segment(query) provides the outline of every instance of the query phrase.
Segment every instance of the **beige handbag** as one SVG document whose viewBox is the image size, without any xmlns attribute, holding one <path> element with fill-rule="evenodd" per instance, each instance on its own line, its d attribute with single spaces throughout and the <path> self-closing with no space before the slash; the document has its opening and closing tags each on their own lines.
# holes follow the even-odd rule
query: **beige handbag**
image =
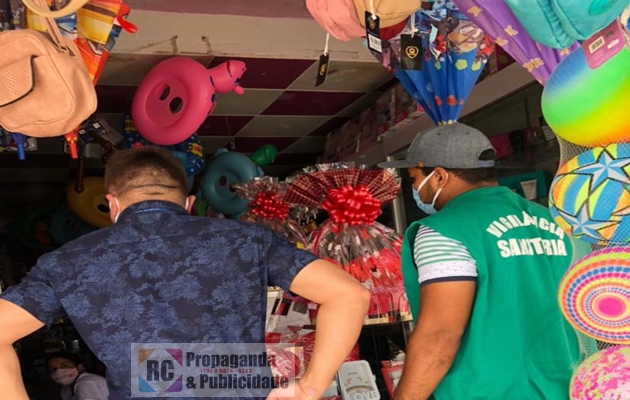
<svg viewBox="0 0 630 400">
<path fill-rule="evenodd" d="M 46 18 L 47 34 L 31 30 L 19 30 L 0 32 L 0 111 L 0 125 L 8 131 L 20 133 L 33 137 L 48 137 L 61 136 L 74 130 L 85 120 L 96 111 L 97 101 L 95 89 L 78 50 L 72 40 L 62 37 L 54 20 Z M 37 2 L 45 6 L 44 0 L 37 0 Z"/>
</svg>

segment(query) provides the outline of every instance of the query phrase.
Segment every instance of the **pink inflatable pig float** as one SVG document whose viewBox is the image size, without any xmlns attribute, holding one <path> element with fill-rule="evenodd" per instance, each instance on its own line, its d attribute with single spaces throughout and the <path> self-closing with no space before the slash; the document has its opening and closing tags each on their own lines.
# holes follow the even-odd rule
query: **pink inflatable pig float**
<svg viewBox="0 0 630 400">
<path fill-rule="evenodd" d="M 162 145 L 173 145 L 185 141 L 195 133 L 216 107 L 215 93 L 226 93 L 232 91 L 242 95 L 245 91 L 240 85 L 240 80 L 246 70 L 246 65 L 243 61 L 230 60 L 210 69 L 190 58 L 182 57 L 173 57 L 158 64 L 144 78 L 134 96 L 131 113 L 135 126 L 139 134 L 151 143 Z"/>
<path fill-rule="evenodd" d="M 240 81 L 243 75 L 247 71 L 246 65 L 244 62 L 236 60 L 229 60 L 209 70 L 210 79 L 217 93 L 227 93 L 233 91 L 240 95 L 244 94 L 244 88 L 240 86 Z"/>
</svg>

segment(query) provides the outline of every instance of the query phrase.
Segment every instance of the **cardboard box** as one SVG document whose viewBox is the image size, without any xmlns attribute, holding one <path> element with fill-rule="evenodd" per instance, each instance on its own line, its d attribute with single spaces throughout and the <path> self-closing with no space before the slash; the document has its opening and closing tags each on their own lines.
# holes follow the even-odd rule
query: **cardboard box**
<svg viewBox="0 0 630 400">
<path fill-rule="evenodd" d="M 354 154 L 358 151 L 359 138 L 362 130 L 362 121 L 359 117 L 354 119 L 344 124 L 341 128 L 341 133 L 342 137 L 341 144 L 339 152 L 340 161 Z"/>
<path fill-rule="evenodd" d="M 379 137 L 377 127 L 377 117 L 376 113 L 374 109 L 370 108 L 362 113 L 359 118 L 362 119 L 362 128 L 359 139 L 359 152 L 363 152 L 376 145 Z"/>
<path fill-rule="evenodd" d="M 381 135 L 387 133 L 393 125 L 392 95 L 392 90 L 389 90 L 382 95 L 375 103 L 372 108 L 373 108 L 376 115 L 376 125 L 377 135 Z"/>
<path fill-rule="evenodd" d="M 342 138 L 340 129 L 336 129 L 331 132 L 327 135 L 327 138 L 324 153 L 322 157 L 322 163 L 338 162 L 340 158 L 339 153 L 341 145 Z"/>
</svg>

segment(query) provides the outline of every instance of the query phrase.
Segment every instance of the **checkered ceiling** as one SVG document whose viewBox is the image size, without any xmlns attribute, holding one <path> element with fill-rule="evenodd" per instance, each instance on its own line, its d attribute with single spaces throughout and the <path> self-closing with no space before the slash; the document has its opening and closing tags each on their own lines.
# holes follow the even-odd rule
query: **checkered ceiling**
<svg viewBox="0 0 630 400">
<path fill-rule="evenodd" d="M 241 82 L 246 91 L 244 95 L 231 94 L 217 94 L 217 107 L 198 131 L 208 154 L 212 154 L 216 149 L 234 143 L 236 151 L 250 153 L 263 144 L 272 144 L 278 148 L 279 154 L 274 165 L 269 167 L 267 173 L 271 175 L 285 175 L 307 164 L 315 162 L 324 149 L 325 135 L 371 105 L 381 92 L 393 83 L 392 75 L 375 62 L 331 62 L 327 82 L 318 88 L 314 88 L 317 66 L 317 61 L 307 60 L 236 58 L 245 61 L 248 69 Z M 119 115 L 129 111 L 136 86 L 99 85 L 97 89 L 99 100 L 99 113 L 106 115 Z M 210 62 L 209 67 L 217 65 L 228 59 L 217 57 Z"/>
<path fill-rule="evenodd" d="M 217 94 L 217 108 L 198 131 L 208 156 L 217 149 L 229 145 L 233 140 L 237 151 L 248 153 L 265 144 L 274 144 L 280 152 L 274 164 L 264 168 L 268 175 L 282 177 L 313 163 L 323 152 L 327 134 L 371 105 L 387 87 L 394 83 L 393 77 L 376 62 L 331 61 L 327 82 L 318 88 L 314 87 L 317 65 L 315 60 L 245 58 L 232 57 L 246 62 L 248 69 L 241 82 L 246 91 L 244 95 Z M 61 152 L 63 140 L 55 138 L 38 140 L 39 151 L 27 152 L 26 161 L 19 161 L 14 153 L 0 153 L 0 181 L 2 185 L 0 200 L 0 215 L 17 215 L 62 197 L 69 178 L 73 179 L 76 162 Z M 122 126 L 122 116 L 129 111 L 134 93 L 140 80 L 153 66 L 167 57 L 158 55 L 136 55 L 114 54 L 112 68 L 106 69 L 102 80 L 109 84 L 96 86 L 99 99 L 99 114 L 114 126 Z M 103 170 L 99 159 L 87 159 L 86 164 L 86 176 L 98 174 Z M 224 62 L 228 58 L 216 58 L 210 61 L 208 57 L 194 57 L 210 67 Z"/>
</svg>

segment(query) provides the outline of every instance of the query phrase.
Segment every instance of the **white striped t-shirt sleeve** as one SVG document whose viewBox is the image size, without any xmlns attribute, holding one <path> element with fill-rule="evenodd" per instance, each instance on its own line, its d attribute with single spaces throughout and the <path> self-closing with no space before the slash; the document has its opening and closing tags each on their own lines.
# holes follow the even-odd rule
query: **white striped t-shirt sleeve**
<svg viewBox="0 0 630 400">
<path fill-rule="evenodd" d="M 445 236 L 427 227 L 421 226 L 415 239 L 414 248 L 414 260 L 418 269 L 419 277 L 419 284 L 424 285 L 430 283 L 448 281 L 475 280 L 477 276 L 476 262 L 470 254 L 467 248 L 460 242 Z"/>
</svg>

